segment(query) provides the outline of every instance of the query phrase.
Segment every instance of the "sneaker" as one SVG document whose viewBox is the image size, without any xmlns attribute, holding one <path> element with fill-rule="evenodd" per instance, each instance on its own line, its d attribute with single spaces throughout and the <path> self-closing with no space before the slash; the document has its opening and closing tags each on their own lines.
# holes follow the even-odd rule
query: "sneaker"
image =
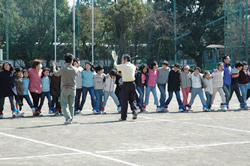
<svg viewBox="0 0 250 166">
<path fill-rule="evenodd" d="M 66 120 L 64 124 L 67 125 L 68 124 L 72 124 L 72 118 L 70 118 Z"/>
<path fill-rule="evenodd" d="M 156 112 L 159 112 L 157 113 L 162 112 L 161 108 L 159 107 L 157 107 Z"/>
<path fill-rule="evenodd" d="M 43 116 L 43 113 L 41 112 L 39 112 L 38 116 Z"/>
<path fill-rule="evenodd" d="M 93 110 L 93 114 L 101 114 L 99 110 Z"/>
<path fill-rule="evenodd" d="M 143 112 L 145 113 L 148 113 L 148 111 L 145 107 Z"/>
<path fill-rule="evenodd" d="M 24 112 L 18 111 L 17 114 L 18 117 L 24 117 Z"/>
<path fill-rule="evenodd" d="M 126 118 L 125 120 L 120 118 L 119 121 L 126 121 Z"/>
<path fill-rule="evenodd" d="M 36 110 L 35 108 L 30 109 L 32 110 L 32 114 L 35 114 Z"/>
<path fill-rule="evenodd" d="M 3 119 L 3 114 L 0 114 L 0 119 Z"/>
<path fill-rule="evenodd" d="M 105 114 L 106 114 L 106 111 L 105 110 L 101 110 L 100 113 Z"/>
<path fill-rule="evenodd" d="M 166 113 L 168 113 L 169 112 L 167 107 L 163 107 L 165 108 L 162 108 L 162 111 Z"/>
<path fill-rule="evenodd" d="M 54 111 L 53 110 L 49 110 L 49 114 L 54 114 Z"/>
<path fill-rule="evenodd" d="M 214 108 L 210 108 L 209 110 L 213 112 L 214 110 L 215 112 Z"/>
<path fill-rule="evenodd" d="M 224 105 L 221 110 L 224 112 L 228 111 L 227 110 L 227 107 L 228 106 Z"/>
<path fill-rule="evenodd" d="M 137 110 L 135 110 L 133 114 L 133 118 L 131 119 L 135 119 L 133 120 L 137 119 L 137 113 L 138 115 Z"/>
<path fill-rule="evenodd" d="M 80 113 L 77 109 L 75 112 L 74 110 L 74 115 L 76 115 L 80 114 Z"/>
<path fill-rule="evenodd" d="M 193 111 L 191 106 L 186 106 L 188 107 L 188 111 Z"/>
<path fill-rule="evenodd" d="M 12 118 L 16 118 L 17 116 L 17 112 L 13 112 L 12 114 Z"/>
<path fill-rule="evenodd" d="M 182 107 L 181 109 L 180 107 L 179 112 L 185 112 L 185 111 Z"/>
<path fill-rule="evenodd" d="M 204 112 L 209 112 L 209 109 L 208 108 L 204 108 L 203 111 Z"/>
<path fill-rule="evenodd" d="M 122 107 L 120 105 L 117 109 L 117 112 L 120 113 L 121 113 L 121 111 Z"/>
<path fill-rule="evenodd" d="M 60 110 L 59 115 L 63 116 L 64 115 Z"/>
</svg>

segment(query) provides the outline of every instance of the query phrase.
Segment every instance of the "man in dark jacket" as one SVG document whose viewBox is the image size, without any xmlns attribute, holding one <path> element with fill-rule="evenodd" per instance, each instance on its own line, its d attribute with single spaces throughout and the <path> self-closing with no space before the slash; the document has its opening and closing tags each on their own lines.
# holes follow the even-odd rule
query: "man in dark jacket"
<svg viewBox="0 0 250 166">
<path fill-rule="evenodd" d="M 180 77 L 180 66 L 178 63 L 174 65 L 174 69 L 170 71 L 168 79 L 168 90 L 169 96 L 164 106 L 167 111 L 168 107 L 168 106 L 171 101 L 173 96 L 173 92 L 175 92 L 176 96 L 179 106 L 179 111 L 181 112 L 185 111 L 185 107 L 182 103 L 180 96 L 180 86 L 181 82 Z"/>
</svg>

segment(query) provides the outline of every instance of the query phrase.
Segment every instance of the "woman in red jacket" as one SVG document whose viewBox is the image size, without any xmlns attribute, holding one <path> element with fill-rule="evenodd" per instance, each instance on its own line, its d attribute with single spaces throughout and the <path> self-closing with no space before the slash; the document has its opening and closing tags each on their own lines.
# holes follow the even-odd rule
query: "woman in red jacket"
<svg viewBox="0 0 250 166">
<path fill-rule="evenodd" d="M 28 71 L 30 80 L 29 89 L 31 95 L 33 100 L 33 104 L 36 110 L 37 111 L 33 112 L 33 116 L 42 116 L 41 112 L 42 111 L 38 109 L 38 106 L 41 95 L 42 87 L 41 81 L 42 69 L 42 61 L 37 59 L 33 60 L 32 63 L 31 67 Z"/>
</svg>

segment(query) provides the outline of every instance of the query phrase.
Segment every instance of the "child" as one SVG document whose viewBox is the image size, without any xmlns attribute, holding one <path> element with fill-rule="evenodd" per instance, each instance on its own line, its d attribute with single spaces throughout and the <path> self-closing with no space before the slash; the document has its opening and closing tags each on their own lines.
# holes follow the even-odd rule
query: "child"
<svg viewBox="0 0 250 166">
<path fill-rule="evenodd" d="M 191 111 L 191 107 L 193 103 L 196 96 L 199 95 L 201 101 L 203 106 L 203 110 L 204 112 L 208 111 L 208 106 L 206 105 L 206 101 L 205 101 L 203 92 L 202 88 L 206 88 L 203 85 L 202 80 L 203 82 L 202 77 L 200 73 L 201 69 L 199 67 L 195 67 L 194 71 L 191 76 L 192 85 L 191 92 L 191 99 L 190 99 L 188 107 L 188 111 Z"/>
<path fill-rule="evenodd" d="M 23 89 L 23 96 L 22 96 L 26 101 L 32 110 L 33 115 L 34 114 L 36 110 L 33 105 L 30 98 L 29 93 L 29 89 L 28 91 L 30 81 L 28 77 L 29 75 L 27 70 L 25 68 L 23 71 L 23 80 L 22 78 L 23 87 L 24 91 Z"/>
<path fill-rule="evenodd" d="M 141 112 L 146 112 L 148 111 L 144 108 L 143 104 L 145 91 L 148 79 L 148 70 L 149 70 L 147 65 L 145 64 L 144 64 L 139 67 L 139 70 L 135 75 L 136 88 L 139 94 L 139 102 L 137 104 L 141 110 Z"/>
<path fill-rule="evenodd" d="M 235 91 L 238 100 L 240 103 L 240 107 L 244 109 L 247 109 L 247 106 L 245 102 L 244 101 L 243 97 L 242 97 L 240 92 L 239 77 L 239 73 L 242 69 L 243 65 L 242 62 L 237 61 L 234 68 L 232 69 L 232 73 L 231 88 L 230 96 L 229 101 L 230 101 L 233 94 Z"/>
<path fill-rule="evenodd" d="M 50 91 L 52 98 L 52 103 L 51 107 L 54 107 L 55 109 L 55 115 L 63 115 L 60 103 L 60 94 L 61 90 L 60 89 L 61 83 L 61 79 L 60 75 L 59 77 L 56 76 L 52 73 L 50 73 Z"/>
<path fill-rule="evenodd" d="M 223 84 L 224 68 L 224 64 L 221 62 L 219 62 L 217 66 L 217 69 L 214 70 L 212 74 L 213 89 L 213 93 L 211 101 L 211 105 L 213 104 L 215 97 L 216 93 L 219 92 L 222 100 L 222 106 L 221 104 L 222 110 L 222 111 L 226 111 L 227 109 L 228 103 L 226 103 L 225 92 L 224 94 L 223 88 Z"/>
<path fill-rule="evenodd" d="M 180 96 L 180 86 L 181 82 L 180 77 L 180 66 L 178 63 L 174 65 L 174 69 L 170 71 L 168 81 L 168 90 L 169 96 L 166 102 L 165 103 L 164 108 L 165 106 L 166 111 L 168 111 L 168 106 L 171 101 L 173 96 L 173 92 L 175 92 L 176 96 L 179 106 L 179 112 L 183 112 L 185 111 L 185 107 L 182 103 Z"/>
<path fill-rule="evenodd" d="M 154 104 L 155 104 L 157 108 L 156 111 L 158 112 L 162 111 L 161 110 L 160 106 L 158 106 L 158 100 L 156 90 L 156 85 L 157 77 L 159 73 L 158 69 L 157 71 L 158 66 L 157 61 L 156 63 L 155 61 L 151 63 L 150 68 L 148 73 L 149 73 L 147 84 L 146 92 L 145 103 L 145 107 L 144 107 L 146 110 L 146 107 L 149 103 L 150 90 L 153 94 L 154 98 Z"/>
<path fill-rule="evenodd" d="M 105 113 L 104 109 L 101 106 L 101 105 L 103 101 L 102 98 L 103 100 L 103 91 L 105 79 L 105 76 L 103 72 L 103 67 L 100 65 L 98 65 L 95 69 L 97 73 L 97 74 L 94 75 L 94 85 L 96 100 L 96 106 L 98 109 L 97 113 Z"/>
<path fill-rule="evenodd" d="M 204 82 L 206 86 L 205 90 L 206 100 L 207 98 L 206 104 L 208 107 L 209 111 L 214 111 L 214 110 L 211 106 L 211 100 L 213 93 L 213 86 L 212 79 L 210 73 L 211 72 L 205 72 L 205 73 L 203 77 L 203 82 Z"/>
<path fill-rule="evenodd" d="M 95 98 L 94 81 L 93 76 L 94 78 L 95 70 L 94 72 L 94 67 L 91 62 L 85 62 L 85 66 L 86 70 L 83 70 L 82 73 L 82 100 L 80 108 L 81 111 L 85 103 L 87 95 L 87 92 L 89 92 L 91 97 L 91 102 L 93 110 L 93 113 L 96 114 L 98 113 L 98 109 L 99 108 L 95 107 L 96 103 Z"/>
<path fill-rule="evenodd" d="M 157 85 L 160 92 L 160 108 L 162 111 L 166 111 L 165 110 L 164 106 L 166 98 L 166 85 L 168 82 L 168 78 L 170 70 L 168 61 L 164 61 L 161 68 L 158 68 L 159 73 L 157 77 Z"/>
<path fill-rule="evenodd" d="M 248 63 L 244 61 L 241 63 L 243 63 L 243 67 L 241 71 L 239 73 L 239 82 L 240 88 L 244 102 L 246 102 L 247 98 L 248 83 L 249 83 L 250 72 L 248 70 Z"/>
<path fill-rule="evenodd" d="M 121 71 L 118 71 L 117 74 L 115 83 L 116 85 L 115 93 L 120 103 L 121 103 L 121 85 L 119 81 L 121 78 L 121 74 L 122 76 Z"/>
<path fill-rule="evenodd" d="M 80 60 L 77 58 L 76 57 L 73 61 L 73 66 L 77 68 L 79 72 L 78 73 L 76 80 L 76 90 L 75 105 L 75 110 L 74 114 L 76 115 L 80 113 L 81 109 L 80 108 L 80 100 L 82 92 L 82 73 L 83 69 L 80 65 Z"/>
<path fill-rule="evenodd" d="M 117 97 L 114 92 L 114 89 L 115 81 L 117 73 L 116 71 L 112 69 L 106 77 L 106 79 L 104 85 L 104 100 L 102 104 L 101 112 L 106 113 L 105 111 L 105 107 L 109 96 L 111 96 L 112 97 L 114 101 L 117 106 L 117 111 L 120 112 L 121 112 L 121 106 L 119 101 Z"/>
<path fill-rule="evenodd" d="M 188 105 L 188 96 L 190 91 L 191 83 L 191 73 L 189 72 L 190 68 L 188 65 L 186 65 L 183 67 L 183 71 L 181 72 L 180 73 L 181 86 L 183 97 L 183 105 L 186 106 Z"/>
<path fill-rule="evenodd" d="M 52 104 L 50 90 L 50 81 L 49 74 L 50 70 L 48 68 L 44 68 L 42 73 L 41 82 L 42 86 L 41 101 L 38 109 L 41 110 L 44 102 L 45 97 L 47 97 L 48 101 L 49 110 L 49 114 L 53 114 L 54 112 L 54 107 L 53 109 Z M 40 115 L 41 117 L 41 114 Z"/>
<path fill-rule="evenodd" d="M 23 87 L 23 83 L 22 79 L 23 75 L 22 68 L 15 68 L 15 71 L 14 80 L 17 92 L 17 95 L 15 96 L 17 104 L 16 103 L 16 108 L 19 108 L 19 112 L 20 111 L 22 110 L 23 102 L 23 94 L 24 90 Z"/>
<path fill-rule="evenodd" d="M 8 97 L 11 105 L 12 115 L 13 118 L 15 118 L 18 116 L 23 116 L 24 113 L 19 111 L 16 107 L 14 103 L 14 95 L 17 95 L 16 88 L 14 81 L 14 73 L 13 71 L 14 69 L 11 63 L 9 62 L 4 62 L 2 66 L 2 71 L 0 71 L 0 108 L 0 119 L 4 118 L 3 117 L 3 114 L 5 97 Z"/>
</svg>

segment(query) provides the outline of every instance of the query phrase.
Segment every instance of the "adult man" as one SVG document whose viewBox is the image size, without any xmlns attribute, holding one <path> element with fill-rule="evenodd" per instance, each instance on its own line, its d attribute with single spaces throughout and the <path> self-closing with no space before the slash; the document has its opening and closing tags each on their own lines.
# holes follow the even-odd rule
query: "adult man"
<svg viewBox="0 0 250 166">
<path fill-rule="evenodd" d="M 53 72 L 55 76 L 61 76 L 61 105 L 65 119 L 66 119 L 65 124 L 71 124 L 73 119 L 74 113 L 74 103 L 76 91 L 76 77 L 78 73 L 78 69 L 72 66 L 73 60 L 73 55 L 69 53 L 68 52 L 65 56 L 65 66 L 59 70 L 57 72 L 56 67 L 56 62 L 53 63 Z"/>
<path fill-rule="evenodd" d="M 122 64 L 118 65 L 117 64 L 117 58 L 114 59 L 114 67 L 117 68 L 118 71 L 121 71 L 122 75 L 122 79 L 123 83 L 121 89 L 121 97 L 122 95 L 121 102 L 122 108 L 121 113 L 121 117 L 120 121 L 125 121 L 127 117 L 127 113 L 128 103 L 129 102 L 131 109 L 133 113 L 133 119 L 137 119 L 137 113 L 135 97 L 135 93 L 136 85 L 134 81 L 135 81 L 135 72 L 136 68 L 135 65 L 131 64 L 130 62 L 131 58 L 128 54 L 124 54 L 122 57 Z"/>
<path fill-rule="evenodd" d="M 223 85 L 223 89 L 225 94 L 226 100 L 226 104 L 228 104 L 230 99 L 231 87 L 231 81 L 232 69 L 230 65 L 230 57 L 228 55 L 224 55 L 222 59 L 224 64 L 224 70 Z"/>
<path fill-rule="evenodd" d="M 161 95 L 160 100 L 160 107 L 162 111 L 166 111 L 166 110 L 164 106 L 166 99 L 166 85 L 168 82 L 168 78 L 170 70 L 168 61 L 163 61 L 162 66 L 162 67 L 158 69 L 159 73 L 158 77 L 157 78 L 157 84 Z"/>
</svg>

